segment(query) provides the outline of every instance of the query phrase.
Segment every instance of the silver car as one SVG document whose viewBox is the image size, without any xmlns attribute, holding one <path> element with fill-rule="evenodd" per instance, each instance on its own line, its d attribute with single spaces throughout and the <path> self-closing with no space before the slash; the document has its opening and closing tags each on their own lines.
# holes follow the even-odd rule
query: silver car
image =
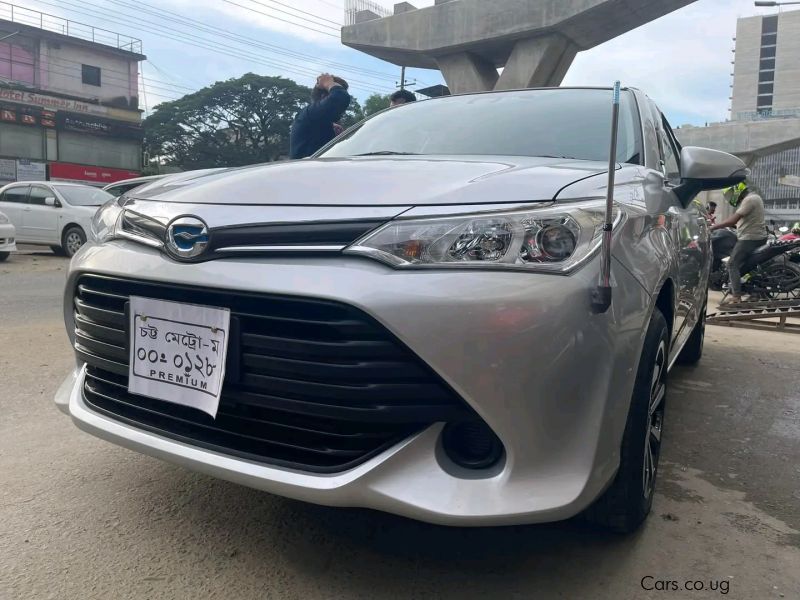
<svg viewBox="0 0 800 600">
<path fill-rule="evenodd" d="M 106 204 L 95 217 L 92 240 L 73 258 L 65 290 L 64 315 L 77 360 L 75 368 L 56 395 L 56 403 L 82 430 L 128 448 L 264 491 L 325 505 L 369 507 L 435 523 L 480 526 L 554 521 L 583 513 L 592 521 L 623 532 L 637 528 L 651 508 L 662 440 L 667 373 L 675 361 L 694 363 L 701 357 L 710 251 L 708 227 L 695 196 L 744 179 L 744 164 L 729 154 L 680 146 L 660 110 L 640 90 L 622 90 L 615 173 L 610 308 L 596 305 L 610 148 L 612 90 L 560 88 L 451 96 L 386 110 L 348 130 L 310 159 L 214 172 L 171 186 L 150 184 Z"/>
</svg>

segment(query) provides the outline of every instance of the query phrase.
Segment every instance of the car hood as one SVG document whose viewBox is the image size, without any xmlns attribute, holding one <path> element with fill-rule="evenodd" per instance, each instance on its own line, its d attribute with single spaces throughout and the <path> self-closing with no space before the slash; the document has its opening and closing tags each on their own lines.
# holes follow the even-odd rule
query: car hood
<svg viewBox="0 0 800 600">
<path fill-rule="evenodd" d="M 552 201 L 563 188 L 578 181 L 607 172 L 607 164 L 602 162 L 534 157 L 443 157 L 389 156 L 316 159 L 277 163 L 225 170 L 173 181 L 166 179 L 134 190 L 130 195 L 136 199 L 195 204 L 220 204 L 318 206 L 369 206 L 452 205 Z"/>
</svg>

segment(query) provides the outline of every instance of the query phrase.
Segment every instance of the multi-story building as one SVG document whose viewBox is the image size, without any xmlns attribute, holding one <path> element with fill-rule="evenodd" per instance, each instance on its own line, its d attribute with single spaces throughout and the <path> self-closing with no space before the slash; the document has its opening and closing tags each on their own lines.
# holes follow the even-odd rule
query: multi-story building
<svg viewBox="0 0 800 600">
<path fill-rule="evenodd" d="M 13 5 L 0 1 L 0 183 L 16 180 L 60 179 L 102 184 L 138 175 L 142 165 L 142 131 L 138 95 L 138 63 L 144 59 L 140 40 Z"/>
<path fill-rule="evenodd" d="M 790 11 L 772 15 L 740 18 L 737 24 L 731 116 L 733 120 L 749 120 L 759 117 L 800 116 L 800 11 Z"/>
<path fill-rule="evenodd" d="M 782 119 L 796 121 L 800 116 L 800 11 L 794 10 L 771 15 L 747 17 L 738 19 L 735 43 L 733 80 L 731 102 L 731 120 L 735 123 Z M 788 148 L 783 144 L 773 152 L 762 154 L 752 163 L 752 180 L 764 197 L 768 216 L 778 226 L 800 220 L 800 188 L 785 185 L 786 176 L 800 175 L 800 139 L 796 146 Z"/>
</svg>

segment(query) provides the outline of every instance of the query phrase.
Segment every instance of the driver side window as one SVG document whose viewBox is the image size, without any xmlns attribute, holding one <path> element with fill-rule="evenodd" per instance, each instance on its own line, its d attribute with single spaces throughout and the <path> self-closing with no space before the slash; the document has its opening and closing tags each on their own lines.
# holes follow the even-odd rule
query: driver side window
<svg viewBox="0 0 800 600">
<path fill-rule="evenodd" d="M 680 152 L 678 143 L 675 139 L 670 126 L 666 119 L 662 116 L 662 126 L 659 130 L 659 138 L 666 177 L 670 184 L 675 185 L 679 184 L 681 180 L 680 169 Z"/>
</svg>

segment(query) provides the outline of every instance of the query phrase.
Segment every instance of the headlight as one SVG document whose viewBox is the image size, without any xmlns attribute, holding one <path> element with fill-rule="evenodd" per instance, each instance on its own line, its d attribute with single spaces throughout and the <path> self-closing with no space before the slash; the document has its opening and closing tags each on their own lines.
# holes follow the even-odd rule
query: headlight
<svg viewBox="0 0 800 600">
<path fill-rule="evenodd" d="M 8 224 L 10 221 L 6 215 L 2 213 L 0 213 L 0 224 Z"/>
<path fill-rule="evenodd" d="M 576 205 L 511 212 L 413 220 L 396 220 L 369 234 L 347 249 L 346 253 L 366 255 L 398 268 L 505 268 L 565 273 L 578 266 L 600 246 L 605 207 L 603 202 L 593 201 Z"/>
<path fill-rule="evenodd" d="M 113 239 L 116 235 L 117 224 L 123 211 L 123 197 L 119 197 L 108 201 L 98 209 L 93 218 L 91 226 L 91 232 L 94 241 L 101 243 Z"/>
</svg>

